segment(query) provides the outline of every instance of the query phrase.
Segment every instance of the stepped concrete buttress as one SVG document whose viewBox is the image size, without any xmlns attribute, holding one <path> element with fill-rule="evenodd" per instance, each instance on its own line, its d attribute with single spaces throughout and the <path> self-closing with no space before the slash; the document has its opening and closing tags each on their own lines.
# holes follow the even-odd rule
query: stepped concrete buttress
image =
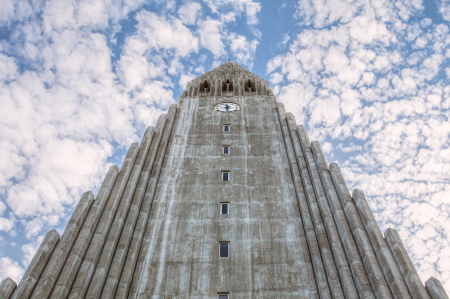
<svg viewBox="0 0 450 299">
<path fill-rule="evenodd" d="M 390 228 L 382 235 L 366 198 L 361 190 L 349 191 L 338 165 L 334 163 L 328 165 L 319 143 L 310 140 L 305 127 L 296 123 L 295 118 L 275 97 L 266 81 L 231 61 L 222 65 L 189 82 L 176 104 L 171 105 L 167 113 L 160 116 L 155 126 L 147 129 L 141 142 L 131 145 L 121 167 L 111 166 L 95 199 L 91 192 L 84 192 L 61 238 L 54 230 L 47 234 L 19 284 L 8 278 L 0 283 L 0 299 L 93 298 L 216 298 L 226 295 L 230 298 L 269 298 L 348 299 L 352 298 L 401 299 L 449 299 L 441 283 L 433 277 L 423 284 L 397 232 Z M 218 249 L 227 245 L 226 258 Z"/>
</svg>

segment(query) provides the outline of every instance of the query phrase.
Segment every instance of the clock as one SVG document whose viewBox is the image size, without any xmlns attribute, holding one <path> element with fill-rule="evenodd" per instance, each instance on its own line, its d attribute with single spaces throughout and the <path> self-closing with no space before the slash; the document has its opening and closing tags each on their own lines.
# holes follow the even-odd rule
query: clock
<svg viewBox="0 0 450 299">
<path fill-rule="evenodd" d="M 236 103 L 228 102 L 221 102 L 223 103 L 219 103 L 214 106 L 214 110 L 221 112 L 230 112 L 239 111 L 240 109 L 240 105 Z"/>
</svg>

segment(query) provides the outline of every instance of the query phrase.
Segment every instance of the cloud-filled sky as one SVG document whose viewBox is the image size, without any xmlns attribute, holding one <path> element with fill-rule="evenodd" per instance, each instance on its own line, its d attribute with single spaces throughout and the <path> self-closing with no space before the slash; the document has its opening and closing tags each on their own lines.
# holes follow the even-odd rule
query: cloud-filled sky
<svg viewBox="0 0 450 299">
<path fill-rule="evenodd" d="M 0 0 L 0 280 L 8 276 L 19 281 L 46 232 L 54 228 L 62 233 L 82 193 L 89 190 L 97 191 L 110 164 L 120 164 L 129 145 L 140 140 L 146 127 L 155 124 L 157 117 L 176 101 L 188 81 L 230 59 L 268 80 L 274 93 L 308 130 L 312 139 L 320 142 L 329 162 L 338 162 L 351 189 L 358 188 L 364 191 L 382 231 L 391 226 L 398 231 L 412 258 L 423 281 L 435 275 L 450 291 L 450 0 L 368 0 L 364 1 L 338 0 L 261 1 L 251 0 L 153 0 Z"/>
</svg>

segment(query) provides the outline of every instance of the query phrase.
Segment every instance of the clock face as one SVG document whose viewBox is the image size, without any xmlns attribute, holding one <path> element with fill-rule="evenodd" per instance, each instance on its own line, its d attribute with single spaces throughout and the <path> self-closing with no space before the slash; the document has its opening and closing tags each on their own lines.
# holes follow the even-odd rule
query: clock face
<svg viewBox="0 0 450 299">
<path fill-rule="evenodd" d="M 219 103 L 214 106 L 214 110 L 221 112 L 230 112 L 239 111 L 240 109 L 240 108 L 239 104 L 230 102 L 221 102 L 223 103 Z"/>
</svg>

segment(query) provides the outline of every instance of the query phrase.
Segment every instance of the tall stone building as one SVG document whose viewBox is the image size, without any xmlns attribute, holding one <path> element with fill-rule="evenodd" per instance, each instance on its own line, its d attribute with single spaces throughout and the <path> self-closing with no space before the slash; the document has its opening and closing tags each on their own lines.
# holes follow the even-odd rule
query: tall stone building
<svg viewBox="0 0 450 299">
<path fill-rule="evenodd" d="M 84 193 L 62 236 L 54 230 L 47 234 L 18 286 L 9 277 L 0 284 L 1 298 L 215 298 L 221 299 L 250 298 L 407 298 L 448 299 L 440 282 L 432 277 L 423 285 L 397 232 L 390 228 L 382 235 L 363 192 L 356 189 L 350 194 L 337 163 L 328 165 L 318 142 L 310 142 L 304 127 L 297 125 L 293 115 L 286 112 L 282 103 L 278 103 L 266 81 L 232 62 L 228 62 L 188 83 L 177 104 L 173 104 L 167 113 L 160 116 L 155 127 L 146 130 L 141 144 L 132 144 L 119 171 L 117 165 L 110 168 L 96 198 L 91 192 Z"/>
</svg>

